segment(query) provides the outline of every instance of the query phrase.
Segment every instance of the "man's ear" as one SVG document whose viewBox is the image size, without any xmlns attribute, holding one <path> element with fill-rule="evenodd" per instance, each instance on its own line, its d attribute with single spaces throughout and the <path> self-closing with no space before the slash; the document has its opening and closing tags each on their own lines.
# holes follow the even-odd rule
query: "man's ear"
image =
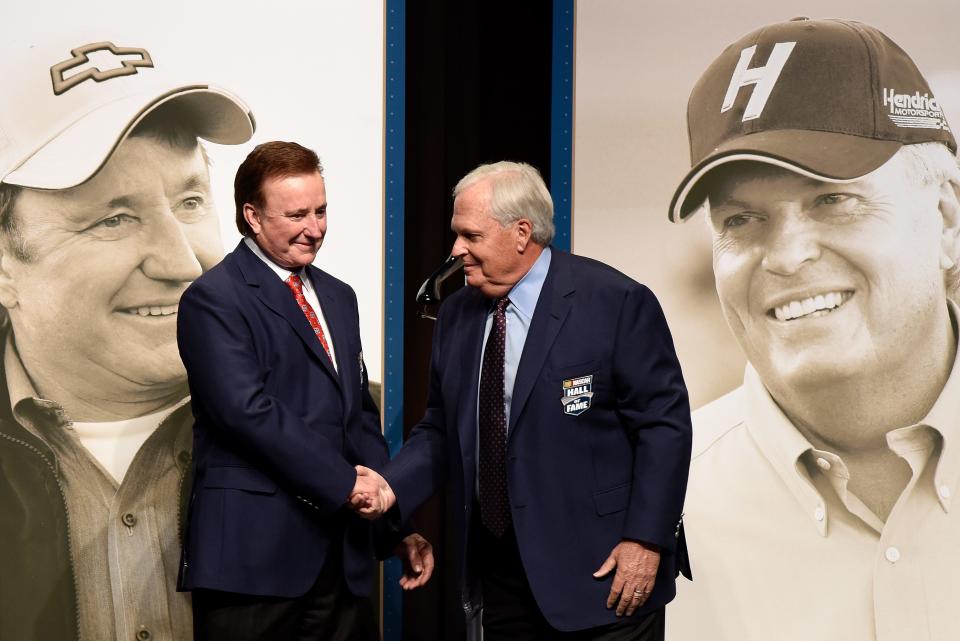
<svg viewBox="0 0 960 641">
<path fill-rule="evenodd" d="M 16 260 L 7 249 L 0 246 L 0 305 L 8 309 L 14 309 L 18 304 L 18 294 L 15 280 L 10 272 L 10 267 L 11 261 Z"/>
<path fill-rule="evenodd" d="M 531 241 L 532 225 L 528 219 L 522 218 L 515 222 L 516 230 L 516 246 L 518 253 L 523 254 Z"/>
<path fill-rule="evenodd" d="M 940 194 L 938 206 L 941 214 L 943 226 L 941 234 L 940 263 L 941 267 L 946 270 L 957 268 L 960 263 L 960 185 L 948 179 L 940 185 Z"/>
<path fill-rule="evenodd" d="M 243 206 L 243 216 L 255 235 L 260 234 L 262 229 L 262 226 L 260 220 L 260 215 L 256 208 L 251 203 L 245 203 Z"/>
</svg>

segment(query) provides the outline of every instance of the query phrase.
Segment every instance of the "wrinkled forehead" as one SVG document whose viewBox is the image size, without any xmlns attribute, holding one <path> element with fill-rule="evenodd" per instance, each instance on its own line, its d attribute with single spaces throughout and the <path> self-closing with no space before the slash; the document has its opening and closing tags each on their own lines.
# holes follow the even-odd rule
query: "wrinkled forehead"
<svg viewBox="0 0 960 641">
<path fill-rule="evenodd" d="M 479 232 L 484 231 L 496 224 L 496 220 L 491 216 L 489 212 L 479 208 L 455 207 L 450 220 L 450 228 L 453 232 L 458 233 Z"/>
<path fill-rule="evenodd" d="M 468 186 L 455 197 L 453 209 L 453 217 L 461 224 L 483 224 L 488 219 L 493 220 L 491 202 L 492 192 L 487 180 L 481 180 Z M 455 221 L 451 221 L 452 226 Z"/>
</svg>

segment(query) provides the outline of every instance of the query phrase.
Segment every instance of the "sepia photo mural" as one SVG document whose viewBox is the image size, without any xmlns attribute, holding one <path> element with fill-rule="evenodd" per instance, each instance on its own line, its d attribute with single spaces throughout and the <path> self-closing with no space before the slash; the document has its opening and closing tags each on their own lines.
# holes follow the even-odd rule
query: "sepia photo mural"
<svg viewBox="0 0 960 641">
<path fill-rule="evenodd" d="M 0 63 L 4 87 L 0 116 L 0 641 L 124 639 L 190 641 L 190 595 L 175 592 L 182 513 L 189 481 L 192 417 L 175 338 L 177 300 L 188 285 L 238 244 L 231 187 L 235 168 L 257 143 L 292 139 L 319 152 L 329 198 L 329 230 L 316 263 L 357 290 L 366 364 L 373 379 L 383 379 L 384 1 L 292 0 L 268 5 L 219 1 L 134 5 L 116 0 L 73 3 L 37 0 L 4 7 Z M 875 26 L 904 49 L 923 74 L 947 121 L 960 127 L 960 4 L 953 0 L 905 3 L 835 0 L 651 3 L 628 0 L 582 0 L 576 4 L 573 252 L 602 260 L 651 287 L 665 308 L 695 410 L 694 454 L 684 520 L 694 581 L 681 580 L 668 612 L 667 639 L 887 641 L 960 638 L 960 506 L 960 375 L 956 371 L 957 308 L 942 297 L 933 306 L 949 320 L 931 331 L 916 292 L 956 285 L 960 212 L 953 204 L 960 182 L 945 171 L 938 175 L 940 252 L 910 242 L 919 227 L 907 224 L 900 235 L 818 236 L 800 280 L 783 279 L 770 318 L 840 319 L 858 340 L 842 341 L 832 332 L 784 345 L 738 326 L 737 297 L 717 297 L 740 282 L 723 269 L 723 240 L 705 211 L 676 226 L 667 220 L 671 196 L 690 167 L 686 101 L 698 79 L 727 46 L 760 26 L 801 16 L 847 18 Z M 944 340 L 940 352 L 921 352 L 932 337 Z M 813 91 L 798 98 L 815 104 L 825 96 Z"/>
<path fill-rule="evenodd" d="M 669 4 L 597 0 L 577 2 L 573 250 L 609 263 L 653 288 L 665 308 L 694 406 L 694 449 L 684 519 L 694 581 L 678 581 L 678 597 L 667 609 L 667 638 L 672 641 L 824 639 L 850 641 L 960 638 L 960 515 L 951 501 L 960 491 L 960 372 L 956 369 L 957 307 L 946 301 L 956 283 L 958 179 L 954 161 L 943 144 L 914 157 L 901 154 L 869 179 L 842 186 L 802 178 L 783 169 L 731 165 L 708 191 L 723 208 L 694 214 L 681 226 L 667 221 L 672 195 L 691 166 L 686 102 L 699 78 L 726 48 L 760 27 L 798 17 L 851 19 L 874 26 L 900 46 L 920 69 L 931 91 L 900 88 L 904 76 L 876 89 L 884 126 L 925 125 L 946 141 L 941 116 L 956 127 L 960 121 L 960 5 L 950 0 L 875 3 L 864 0 L 713 3 L 705 0 Z M 824 81 L 792 99 L 815 109 L 837 109 L 833 95 L 857 84 L 843 58 L 821 71 Z M 735 85 L 730 64 L 725 77 L 711 80 L 722 89 L 732 83 L 738 117 L 763 70 Z M 729 51 L 753 68 L 774 67 L 770 47 Z M 794 227 L 767 227 L 788 211 L 806 213 L 788 219 Z M 869 75 L 890 62 L 878 57 L 858 73 Z M 791 67 L 783 66 L 774 93 L 790 81 Z M 712 109 L 728 108 L 721 90 Z M 839 149 L 824 144 L 821 154 L 841 154 Z M 850 113 L 865 105 L 847 103 Z"/>
<path fill-rule="evenodd" d="M 323 162 L 329 201 L 329 230 L 316 262 L 357 291 L 366 363 L 373 379 L 382 379 L 384 2 L 286 2 L 269 5 L 219 2 L 137 5 L 116 1 L 67 3 L 43 0 L 6 5 L 0 61 L 4 87 L 0 118 L 0 302 L 3 321 L 0 408 L 0 641 L 137 639 L 186 641 L 192 638 L 189 594 L 175 592 L 182 512 L 189 481 L 192 420 L 185 374 L 179 359 L 175 336 L 178 299 L 187 286 L 238 244 L 231 187 L 236 167 L 257 143 L 290 139 L 316 150 Z"/>
</svg>

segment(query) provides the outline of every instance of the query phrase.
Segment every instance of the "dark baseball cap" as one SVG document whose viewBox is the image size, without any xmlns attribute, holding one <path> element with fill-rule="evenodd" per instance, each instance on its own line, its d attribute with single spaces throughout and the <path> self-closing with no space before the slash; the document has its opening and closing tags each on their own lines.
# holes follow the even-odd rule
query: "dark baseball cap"
<svg viewBox="0 0 960 641">
<path fill-rule="evenodd" d="M 673 222 L 681 222 L 702 204 L 706 196 L 703 178 L 714 168 L 733 161 L 750 160 L 779 166 L 815 179 L 830 182 L 846 182 L 858 179 L 886 163 L 903 145 L 939 141 L 956 154 L 957 146 L 940 106 L 927 83 L 909 56 L 883 33 L 867 25 L 849 20 L 797 18 L 757 29 L 726 48 L 697 82 L 689 98 L 687 114 L 692 168 L 682 180 L 671 201 L 669 216 Z"/>
</svg>

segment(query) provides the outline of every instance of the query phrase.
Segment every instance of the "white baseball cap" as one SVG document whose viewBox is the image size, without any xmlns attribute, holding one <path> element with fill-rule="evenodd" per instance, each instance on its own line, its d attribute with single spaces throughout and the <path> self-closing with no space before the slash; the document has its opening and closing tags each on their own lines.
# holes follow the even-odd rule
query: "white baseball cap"
<svg viewBox="0 0 960 641">
<path fill-rule="evenodd" d="M 236 96 L 227 90 L 204 83 L 186 83 L 176 80 L 176 72 L 154 59 L 144 47 L 116 46 L 111 42 L 102 41 L 70 46 L 29 46 L 19 55 L 9 55 L 1 67 L 8 94 L 0 104 L 0 182 L 38 189 L 65 189 L 81 184 L 96 174 L 117 147 L 146 115 L 161 105 L 175 102 L 199 137 L 219 144 L 241 144 L 250 139 L 255 129 L 255 121 L 248 107 Z"/>
</svg>

